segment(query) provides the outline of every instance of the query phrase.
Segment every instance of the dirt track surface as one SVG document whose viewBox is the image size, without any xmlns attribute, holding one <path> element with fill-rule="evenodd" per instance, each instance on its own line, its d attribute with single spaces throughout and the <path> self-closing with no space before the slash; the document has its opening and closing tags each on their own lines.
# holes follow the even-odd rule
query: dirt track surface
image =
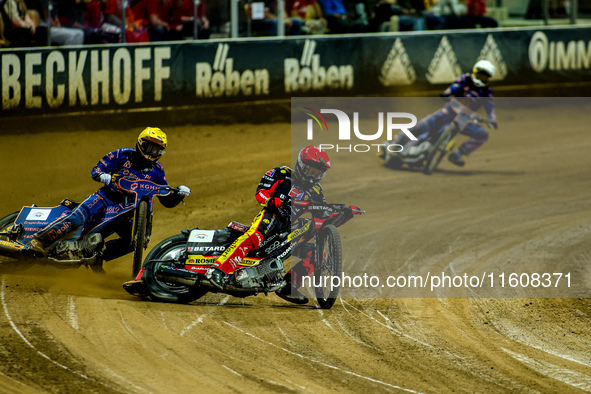
<svg viewBox="0 0 591 394">
<path fill-rule="evenodd" d="M 303 307 L 289 304 L 274 295 L 241 299 L 211 294 L 189 305 L 169 305 L 142 300 L 127 294 L 120 285 L 130 277 L 130 257 L 110 262 L 103 277 L 85 269 L 69 270 L 35 267 L 23 272 L 0 268 L 0 392 L 188 393 L 193 392 L 432 392 L 591 392 L 591 302 L 586 298 L 551 299 L 535 298 L 449 298 L 340 299 L 330 311 L 317 309 L 315 302 Z M 512 260 L 558 269 L 576 268 L 578 276 L 589 282 L 591 253 L 591 138 L 588 125 L 589 108 L 564 108 L 551 112 L 528 110 L 499 112 L 501 129 L 492 133 L 491 140 L 460 169 L 446 162 L 430 177 L 414 171 L 393 171 L 382 166 L 373 153 L 353 160 L 348 155 L 333 155 L 333 167 L 345 170 L 330 172 L 322 184 L 330 202 L 356 203 L 368 212 L 340 228 L 347 264 L 372 264 L 395 273 L 410 273 L 419 265 L 440 268 L 455 263 L 483 265 L 502 257 L 510 270 Z M 169 183 L 190 185 L 193 193 L 185 204 L 170 210 L 157 205 L 152 245 L 186 227 L 219 228 L 234 220 L 248 224 L 257 211 L 253 190 L 265 170 L 290 161 L 290 124 L 241 125 L 168 128 L 169 150 L 163 160 Z M 25 204 L 54 205 L 66 196 L 79 201 L 98 188 L 88 174 L 101 155 L 115 148 L 130 145 L 143 125 L 130 132 L 47 132 L 2 137 L 2 215 L 15 211 Z M 350 246 L 356 242 L 375 246 L 372 255 Z M 559 131 L 547 125 L 558 118 L 564 125 Z"/>
</svg>

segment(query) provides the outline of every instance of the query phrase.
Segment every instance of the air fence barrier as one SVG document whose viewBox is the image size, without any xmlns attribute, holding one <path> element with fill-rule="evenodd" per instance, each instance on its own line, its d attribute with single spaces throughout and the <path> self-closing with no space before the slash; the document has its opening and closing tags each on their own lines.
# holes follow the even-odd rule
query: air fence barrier
<svg viewBox="0 0 591 394">
<path fill-rule="evenodd" d="M 497 72 L 492 85 L 499 87 L 582 83 L 591 81 L 591 27 L 544 27 L 377 34 L 193 41 L 140 44 L 117 44 L 90 46 L 11 49 L 0 49 L 1 90 L 2 100 L 0 117 L 65 113 L 94 113 L 152 109 L 156 110 L 195 107 L 202 105 L 282 100 L 297 96 L 411 95 L 429 90 L 441 90 L 458 76 L 469 71 L 478 59 L 487 59 L 496 65 Z"/>
</svg>

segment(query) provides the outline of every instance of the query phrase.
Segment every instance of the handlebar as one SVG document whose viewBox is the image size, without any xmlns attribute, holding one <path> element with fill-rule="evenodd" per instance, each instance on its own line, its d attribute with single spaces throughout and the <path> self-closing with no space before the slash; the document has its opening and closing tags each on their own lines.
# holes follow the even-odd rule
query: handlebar
<svg viewBox="0 0 591 394">
<path fill-rule="evenodd" d="M 168 186 L 159 185 L 153 182 L 146 180 L 139 179 L 135 179 L 129 176 L 117 174 L 113 174 L 111 183 L 118 189 L 124 192 L 136 194 L 140 191 L 144 191 L 143 195 L 149 195 L 157 192 L 158 195 L 167 195 L 171 192 L 179 192 L 181 188 Z M 132 186 L 128 187 L 121 185 L 121 180 L 126 180 L 130 182 Z M 141 183 L 149 186 L 143 187 L 133 187 L 134 183 L 136 185 Z M 169 192 L 165 194 L 159 193 L 163 191 Z"/>
<path fill-rule="evenodd" d="M 315 203 L 311 203 L 306 207 L 308 211 L 312 212 L 312 211 L 332 214 L 333 213 L 338 213 L 342 211 L 350 211 L 354 215 L 358 215 L 366 213 L 366 211 L 360 209 L 354 205 L 348 206 L 344 204 L 331 204 Z"/>
<path fill-rule="evenodd" d="M 459 101 L 455 96 L 450 99 L 450 103 L 454 111 L 459 115 L 463 115 L 468 117 L 468 120 L 476 124 L 484 124 L 491 129 L 495 127 L 493 123 L 484 119 L 480 115 L 470 108 L 464 104 Z"/>
<path fill-rule="evenodd" d="M 361 215 L 362 214 L 366 213 L 366 211 L 365 210 L 361 210 L 356 207 L 355 208 L 351 208 L 353 214 Z"/>
</svg>

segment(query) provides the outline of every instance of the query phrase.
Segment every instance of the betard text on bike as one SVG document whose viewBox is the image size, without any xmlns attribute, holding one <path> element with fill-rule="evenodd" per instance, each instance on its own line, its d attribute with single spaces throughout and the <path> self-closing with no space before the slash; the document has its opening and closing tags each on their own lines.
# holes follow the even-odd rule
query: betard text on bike
<svg viewBox="0 0 591 394">
<path fill-rule="evenodd" d="M 314 140 L 314 128 L 318 128 L 322 131 L 328 132 L 328 127 L 325 119 L 321 114 L 330 114 L 335 116 L 338 123 L 338 140 L 351 142 L 352 138 L 363 141 L 375 141 L 375 143 L 348 144 L 344 143 L 330 144 L 319 144 L 320 149 L 325 150 L 360 152 L 380 151 L 385 148 L 390 152 L 399 152 L 403 150 L 403 146 L 398 144 L 392 144 L 385 146 L 377 142 L 386 139 L 390 142 L 397 133 L 402 132 L 411 140 L 418 140 L 409 130 L 417 124 L 417 120 L 416 116 L 410 113 L 402 112 L 379 112 L 377 115 L 377 131 L 360 130 L 359 112 L 353 112 L 353 122 L 345 112 L 337 109 L 320 109 L 320 113 L 309 108 L 305 108 L 311 112 L 305 112 L 311 117 L 307 121 L 307 140 Z"/>
</svg>

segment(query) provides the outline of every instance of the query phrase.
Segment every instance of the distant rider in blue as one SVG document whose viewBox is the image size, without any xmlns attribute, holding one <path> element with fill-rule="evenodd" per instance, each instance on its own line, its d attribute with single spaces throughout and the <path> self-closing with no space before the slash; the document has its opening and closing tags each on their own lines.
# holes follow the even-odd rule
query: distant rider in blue
<svg viewBox="0 0 591 394">
<path fill-rule="evenodd" d="M 28 245 L 27 250 L 34 255 L 47 256 L 47 247 L 92 219 L 97 220 L 103 217 L 109 209 L 118 209 L 122 212 L 132 209 L 133 205 L 126 205 L 126 196 L 111 183 L 112 175 L 116 174 L 134 179 L 148 180 L 157 184 L 164 186 L 168 185 L 163 167 L 158 160 L 164 154 L 167 143 L 167 136 L 161 129 L 153 127 L 148 127 L 139 134 L 135 148 L 124 148 L 113 151 L 105 155 L 91 171 L 91 175 L 94 180 L 105 184 L 97 192 L 89 196 L 68 215 L 58 219 L 36 234 Z M 123 220 L 118 222 L 115 231 L 120 238 L 108 241 L 103 256 L 103 260 L 108 261 L 122 256 L 133 251 L 130 240 L 131 236 L 131 219 Z M 190 189 L 185 186 L 180 186 L 179 191 L 165 196 L 158 196 L 161 203 L 166 207 L 171 208 L 179 204 L 185 197 L 190 195 Z"/>
<path fill-rule="evenodd" d="M 474 100 L 462 100 L 463 104 L 467 105 L 476 112 L 483 105 L 494 128 L 498 128 L 497 123 L 493 91 L 488 85 L 489 79 L 495 76 L 495 66 L 489 60 L 480 60 L 474 65 L 472 73 L 463 74 L 440 95 L 444 97 L 457 97 L 470 98 Z M 409 130 L 417 137 L 416 145 L 428 138 L 431 133 L 436 133 L 443 127 L 451 123 L 456 114 L 448 103 L 441 109 L 420 120 L 415 127 Z M 483 127 L 474 123 L 469 123 L 461 133 L 470 137 L 465 143 L 448 156 L 449 161 L 456 165 L 461 166 L 465 165 L 464 157 L 472 153 L 488 140 L 488 131 Z M 401 132 L 394 137 L 394 142 L 401 145 L 406 144 L 409 140 L 405 133 Z"/>
</svg>

